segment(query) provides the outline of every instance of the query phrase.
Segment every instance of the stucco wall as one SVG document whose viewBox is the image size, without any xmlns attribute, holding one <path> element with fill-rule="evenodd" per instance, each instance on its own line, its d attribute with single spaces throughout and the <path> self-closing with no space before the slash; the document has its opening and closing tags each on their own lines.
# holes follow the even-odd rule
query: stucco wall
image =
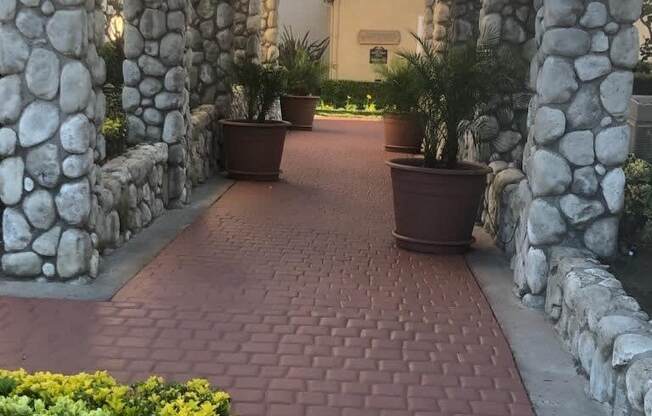
<svg viewBox="0 0 652 416">
<path fill-rule="evenodd" d="M 639 21 L 635 23 L 635 25 L 639 32 L 639 38 L 640 44 L 643 44 L 649 36 L 648 32 L 645 26 L 642 22 Z"/>
<path fill-rule="evenodd" d="M 343 79 L 372 81 L 377 78 L 373 65 L 369 65 L 369 50 L 377 45 L 360 45 L 358 41 L 358 34 L 360 30 L 399 30 L 401 34 L 401 43 L 397 45 L 381 45 L 389 50 L 389 60 L 395 59 L 395 52 L 399 49 L 412 49 L 416 47 L 416 43 L 409 32 L 417 32 L 419 16 L 424 15 L 424 0 L 335 0 L 333 4 L 333 13 L 331 21 L 332 44 L 331 51 L 331 61 L 333 68 L 330 76 L 334 79 Z"/>
<path fill-rule="evenodd" d="M 321 39 L 329 37 L 330 5 L 323 0 L 281 0 L 279 3 L 279 29 L 282 34 L 284 26 L 292 29 L 295 34 L 302 35 L 309 31 L 311 39 Z"/>
</svg>

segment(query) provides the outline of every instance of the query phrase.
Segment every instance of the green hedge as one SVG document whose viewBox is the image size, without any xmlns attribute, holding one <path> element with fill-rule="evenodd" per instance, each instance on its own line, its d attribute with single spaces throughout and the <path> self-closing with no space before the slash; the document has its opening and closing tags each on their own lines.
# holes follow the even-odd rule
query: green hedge
<svg viewBox="0 0 652 416">
<path fill-rule="evenodd" d="M 106 66 L 106 83 L 118 86 L 123 84 L 123 63 L 125 59 L 123 44 L 123 38 L 118 38 L 120 39 L 107 41 L 98 51 L 99 56 L 104 59 Z"/>
<path fill-rule="evenodd" d="M 106 118 L 100 132 L 105 136 L 106 142 L 106 159 L 109 160 L 124 153 L 127 147 L 126 139 L 127 135 L 126 118 L 122 108 L 122 85 L 117 87 L 111 84 L 105 84 L 103 89 L 106 99 Z"/>
<path fill-rule="evenodd" d="M 634 95 L 652 95 L 652 74 L 639 72 L 636 72 L 634 79 L 634 92 L 633 90 Z"/>
<path fill-rule="evenodd" d="M 378 95 L 380 84 L 375 82 L 369 82 L 342 80 L 327 80 L 322 85 L 320 97 L 324 104 L 338 108 L 344 108 L 348 105 L 355 105 L 358 109 L 362 110 L 371 102 L 377 102 Z M 369 100 L 368 96 L 372 97 Z"/>
<path fill-rule="evenodd" d="M 192 416 L 230 416 L 230 396 L 225 392 L 213 390 L 206 380 L 195 379 L 183 384 L 166 383 L 161 377 L 151 377 L 147 381 L 129 386 L 119 384 L 105 372 L 68 376 L 44 372 L 29 374 L 23 370 L 15 371 L 0 370 L 0 416 Z"/>
</svg>

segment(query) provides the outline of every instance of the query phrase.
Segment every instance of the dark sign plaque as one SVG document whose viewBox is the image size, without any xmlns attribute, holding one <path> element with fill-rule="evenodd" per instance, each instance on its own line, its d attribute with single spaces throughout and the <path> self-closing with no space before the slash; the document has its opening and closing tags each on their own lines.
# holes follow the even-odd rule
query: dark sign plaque
<svg viewBox="0 0 652 416">
<path fill-rule="evenodd" d="M 380 47 L 375 47 L 370 50 L 370 64 L 387 64 L 388 62 L 388 51 L 386 48 Z"/>
</svg>

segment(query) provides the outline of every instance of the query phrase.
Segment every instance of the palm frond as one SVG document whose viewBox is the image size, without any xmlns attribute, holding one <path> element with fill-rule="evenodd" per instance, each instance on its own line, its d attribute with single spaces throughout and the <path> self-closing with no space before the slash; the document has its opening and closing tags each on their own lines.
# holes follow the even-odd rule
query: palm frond
<svg viewBox="0 0 652 416">
<path fill-rule="evenodd" d="M 233 67 L 233 76 L 236 84 L 242 86 L 245 98 L 247 109 L 247 121 L 254 121 L 263 122 L 275 100 L 279 97 L 284 88 L 287 81 L 287 76 L 285 68 L 275 65 L 254 63 L 256 62 L 247 61 Z"/>
<path fill-rule="evenodd" d="M 489 99 L 492 95 L 516 85 L 519 81 L 514 81 L 513 61 L 506 60 L 508 51 L 497 51 L 487 48 L 479 48 L 474 41 L 458 46 L 448 47 L 441 52 L 436 51 L 432 43 L 413 34 L 423 52 L 403 51 L 398 53 L 411 65 L 422 80 L 423 89 L 420 95 L 418 109 L 424 122 L 425 140 L 425 164 L 433 166 L 439 165 L 454 166 L 457 162 L 457 156 L 459 143 L 458 139 L 472 125 L 461 121 L 474 118 L 478 106 Z"/>
<path fill-rule="evenodd" d="M 328 67 L 322 60 L 323 56 L 329 45 L 329 38 L 314 41 L 310 41 L 310 31 L 307 32 L 301 37 L 296 36 L 292 29 L 286 26 L 282 35 L 281 41 L 279 45 L 279 64 L 288 70 L 288 90 L 291 94 L 302 95 L 318 94 L 322 81 L 327 77 Z"/>
<path fill-rule="evenodd" d="M 321 61 L 330 44 L 330 38 L 325 38 L 320 40 L 310 41 L 310 31 L 307 31 L 302 37 L 298 37 L 291 28 L 284 26 L 283 32 L 281 36 L 281 41 L 279 45 L 279 60 L 282 65 L 294 59 L 302 51 L 308 54 L 311 59 L 315 61 Z"/>
</svg>

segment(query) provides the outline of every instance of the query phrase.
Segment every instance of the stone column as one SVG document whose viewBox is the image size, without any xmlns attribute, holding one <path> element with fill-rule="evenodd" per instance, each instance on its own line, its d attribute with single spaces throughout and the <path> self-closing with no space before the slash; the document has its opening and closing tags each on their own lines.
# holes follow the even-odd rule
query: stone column
<svg viewBox="0 0 652 416">
<path fill-rule="evenodd" d="M 527 177 L 520 190 L 524 208 L 516 242 L 517 250 L 515 280 L 520 295 L 541 296 L 545 293 L 552 249 L 561 245 L 584 249 L 598 258 L 608 258 L 615 254 L 617 247 L 619 217 L 623 209 L 625 176 L 621 167 L 628 155 L 630 134 L 626 119 L 633 80 L 632 70 L 638 62 L 638 33 L 633 24 L 641 14 L 641 0 L 619 0 L 599 1 L 567 0 L 563 1 L 545 1 L 538 9 L 536 20 L 536 39 L 538 50 L 531 67 L 531 86 L 537 90 L 531 108 L 532 126 L 525 151 L 525 170 Z"/>
<path fill-rule="evenodd" d="M 188 29 L 188 43 L 191 49 L 191 64 L 189 69 L 190 87 L 190 105 L 191 109 L 204 104 L 215 104 L 218 97 L 229 93 L 228 86 L 225 81 L 232 62 L 231 50 L 233 45 L 232 27 L 234 11 L 228 0 L 192 0 L 193 13 Z"/>
<path fill-rule="evenodd" d="M 100 88 L 105 81 L 106 71 L 103 60 L 97 55 L 95 43 L 102 43 L 104 23 L 96 1 L 68 2 L 2 0 L 0 8 L 0 199 L 4 205 L 2 270 L 5 275 L 16 278 L 34 278 L 54 280 L 95 277 L 98 271 L 99 253 L 94 248 L 95 239 L 90 234 L 92 192 L 95 186 L 97 171 L 94 160 L 103 156 L 103 139 L 97 132 L 104 119 L 105 99 Z"/>
<path fill-rule="evenodd" d="M 476 120 L 476 130 L 480 144 L 478 159 L 484 162 L 502 161 L 512 164 L 512 167 L 520 168 L 524 146 L 527 136 L 527 112 L 531 96 L 524 81 L 521 90 L 505 91 L 488 102 L 483 116 Z M 534 36 L 534 24 L 535 10 L 528 4 L 524 4 L 522 0 L 512 0 L 505 3 L 500 3 L 484 0 L 480 14 L 478 46 L 494 49 L 500 56 L 508 56 L 514 66 L 522 69 L 524 80 L 527 78 L 529 63 L 536 52 Z"/>
<path fill-rule="evenodd" d="M 169 147 L 169 167 L 168 196 L 171 201 L 188 202 L 190 188 L 186 176 L 186 144 L 190 123 L 188 80 L 187 69 L 190 65 L 190 54 L 186 54 L 186 32 L 189 13 L 189 6 L 185 0 L 163 0 L 154 2 L 139 0 L 126 0 L 124 9 L 125 25 L 125 60 L 123 67 L 125 86 L 123 90 L 123 108 L 127 114 L 128 142 L 134 144 L 145 142 L 166 142 Z"/>
<path fill-rule="evenodd" d="M 184 107 L 187 103 L 186 74 L 184 67 L 186 24 L 186 0 L 171 0 L 145 3 L 141 0 L 125 0 L 125 52 L 126 60 L 123 66 L 125 85 L 123 92 L 123 107 L 127 114 L 128 128 L 128 141 L 133 144 L 147 141 L 152 142 L 165 141 L 172 142 L 185 132 Z"/>
<path fill-rule="evenodd" d="M 248 59 L 257 60 L 260 56 L 260 49 L 261 45 L 259 33 L 260 32 L 261 20 L 260 14 L 261 10 L 261 0 L 232 0 L 232 5 L 235 9 L 233 24 L 233 59 L 235 63 L 241 63 Z"/>
<path fill-rule="evenodd" d="M 260 31 L 261 43 L 260 60 L 264 63 L 270 63 L 276 61 L 279 55 L 278 42 L 279 35 L 278 22 L 278 0 L 262 0 L 262 7 L 260 19 Z"/>
<path fill-rule="evenodd" d="M 524 176 L 521 170 L 524 147 L 528 133 L 527 123 L 528 107 L 532 94 L 528 89 L 526 81 L 530 62 L 536 52 L 534 36 L 534 20 L 536 12 L 531 3 L 518 0 L 511 0 L 504 2 L 495 2 L 484 0 L 480 11 L 478 43 L 480 47 L 492 49 L 499 55 L 499 59 L 511 62 L 520 71 L 523 81 L 517 88 L 503 91 L 487 102 L 480 117 L 475 120 L 473 127 L 460 147 L 463 152 L 462 157 L 488 163 L 494 172 L 489 176 L 482 219 L 485 229 L 494 237 L 495 243 L 511 257 L 514 253 L 514 235 L 518 213 L 513 209 L 514 195 L 517 185 Z"/>
<path fill-rule="evenodd" d="M 428 41 L 432 41 L 433 39 L 434 24 L 433 17 L 434 10 L 435 0 L 425 0 L 424 21 L 424 40 Z"/>
<path fill-rule="evenodd" d="M 478 26 L 478 12 L 480 8 L 480 0 L 434 0 L 433 9 L 433 29 L 432 33 L 433 45 L 436 51 L 442 52 L 449 44 L 454 45 L 464 44 L 475 39 Z"/>
</svg>

